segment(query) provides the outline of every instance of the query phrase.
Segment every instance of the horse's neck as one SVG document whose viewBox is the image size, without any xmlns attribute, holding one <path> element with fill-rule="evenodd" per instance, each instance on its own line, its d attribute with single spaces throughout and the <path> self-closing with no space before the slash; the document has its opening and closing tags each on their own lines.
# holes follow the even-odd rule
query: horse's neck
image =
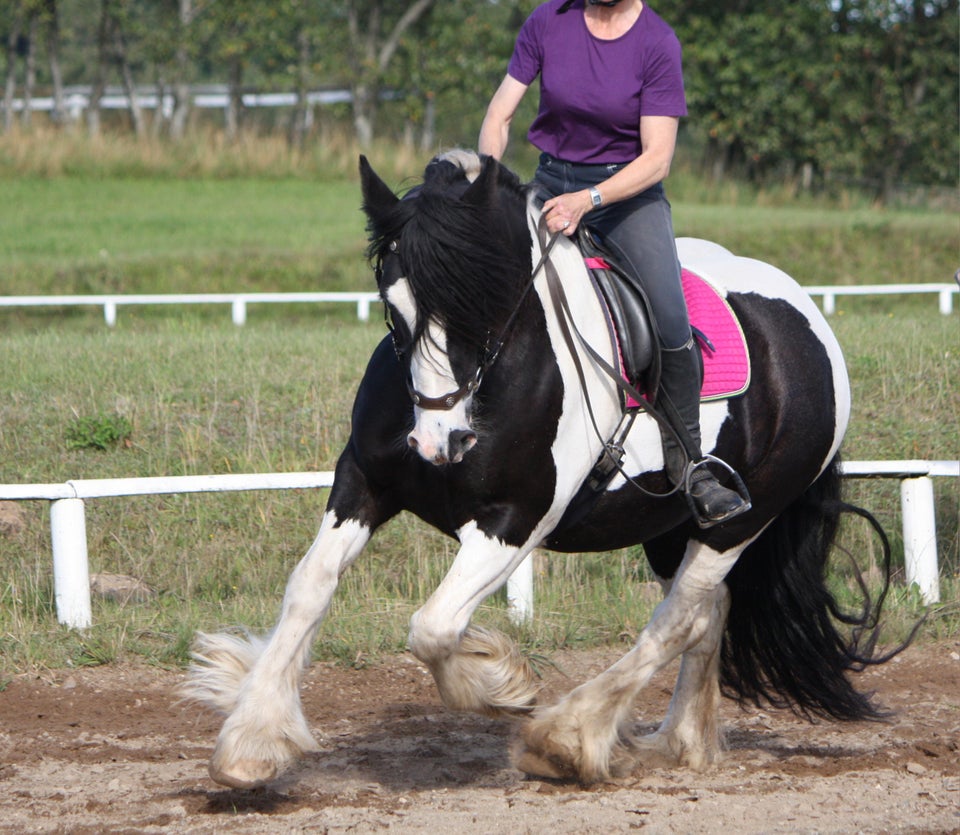
<svg viewBox="0 0 960 835">
<path fill-rule="evenodd" d="M 550 250 L 548 256 L 550 265 L 557 275 L 576 329 L 595 349 L 605 356 L 611 348 L 609 333 L 600 301 L 580 251 L 573 239 L 560 236 Z M 550 327 L 564 312 L 556 309 L 548 284 L 548 265 L 542 264 L 535 278 L 535 288 L 547 315 L 548 329 L 555 344 L 559 345 L 556 338 L 557 331 Z M 535 266 L 541 264 L 542 250 L 537 231 L 535 218 L 531 215 L 531 235 L 533 242 L 533 262 Z"/>
</svg>

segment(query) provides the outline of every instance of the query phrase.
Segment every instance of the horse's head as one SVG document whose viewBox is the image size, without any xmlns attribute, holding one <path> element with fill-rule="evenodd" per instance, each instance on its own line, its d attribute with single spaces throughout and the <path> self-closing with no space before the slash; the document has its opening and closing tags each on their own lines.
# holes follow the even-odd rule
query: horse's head
<svg viewBox="0 0 960 835">
<path fill-rule="evenodd" d="M 438 156 L 426 168 L 423 183 L 399 199 L 375 173 L 365 158 L 360 159 L 362 189 L 370 239 L 368 254 L 375 265 L 379 292 L 387 308 L 397 351 L 408 373 L 408 385 L 415 409 L 415 426 L 408 436 L 408 444 L 427 460 L 435 464 L 457 463 L 478 441 L 471 419 L 476 389 L 499 346 L 499 340 L 531 271 L 530 242 L 524 217 L 525 195 L 517 177 L 492 159 L 461 151 Z"/>
</svg>

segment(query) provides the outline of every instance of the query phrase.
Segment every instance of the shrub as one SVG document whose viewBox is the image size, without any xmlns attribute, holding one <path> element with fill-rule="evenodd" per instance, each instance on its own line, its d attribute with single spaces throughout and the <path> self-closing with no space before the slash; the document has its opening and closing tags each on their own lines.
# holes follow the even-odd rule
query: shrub
<svg viewBox="0 0 960 835">
<path fill-rule="evenodd" d="M 129 439 L 132 433 L 132 424 L 126 417 L 116 414 L 101 414 L 95 417 L 78 417 L 67 427 L 66 440 L 68 448 L 73 450 L 90 448 L 95 449 L 105 450 Z"/>
</svg>

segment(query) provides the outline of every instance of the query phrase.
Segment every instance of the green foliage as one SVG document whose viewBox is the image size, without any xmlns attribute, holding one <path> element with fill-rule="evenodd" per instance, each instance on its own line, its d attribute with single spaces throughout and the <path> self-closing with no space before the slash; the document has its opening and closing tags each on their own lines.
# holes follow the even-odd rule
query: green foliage
<svg viewBox="0 0 960 835">
<path fill-rule="evenodd" d="M 106 450 L 128 441 L 134 429 L 128 418 L 122 415 L 102 413 L 96 416 L 78 417 L 67 426 L 65 435 L 67 448 L 72 450 L 91 449 Z"/>
<path fill-rule="evenodd" d="M 956 129 L 959 90 L 957 0 L 905 4 L 894 0 L 866 0 L 831 4 L 815 0 L 786 4 L 710 4 L 712 13 L 704 13 L 699 0 L 678 0 L 676 27 L 684 45 L 690 112 L 689 129 L 706 150 L 705 165 L 714 171 L 729 168 L 760 180 L 798 176 L 803 165 L 827 186 L 857 181 L 867 184 L 878 197 L 889 199 L 900 181 L 955 186 L 960 137 Z"/>
<path fill-rule="evenodd" d="M 836 193 L 856 182 L 887 202 L 904 183 L 955 189 L 960 140 L 957 129 L 960 82 L 957 0 L 905 3 L 898 0 L 802 0 L 796 3 L 688 0 L 662 0 L 655 9 L 676 29 L 683 45 L 690 116 L 683 124 L 685 147 L 702 162 L 703 170 L 722 178 L 744 175 L 759 183 L 794 182 Z M 334 88 L 350 90 L 353 104 L 315 107 L 309 123 L 306 107 L 238 112 L 227 132 L 229 143 L 266 130 L 288 138 L 292 147 L 322 153 L 337 132 L 347 132 L 369 148 L 375 137 L 396 140 L 425 150 L 454 145 L 474 146 L 486 104 L 504 73 L 517 30 L 539 0 L 408 0 L 404 2 L 308 0 L 193 2 L 191 17 L 181 20 L 177 2 L 149 3 L 140 0 L 103 0 L 96 11 L 108 10 L 126 45 L 127 66 L 138 84 L 159 83 L 169 93 L 181 83 L 229 85 L 235 99 L 247 91 L 295 91 Z M 98 20 L 87 0 L 58 0 L 60 60 L 65 84 L 92 84 L 98 64 Z M 2 0 L 0 11 L 24 33 L 28 15 L 39 13 L 36 94 L 49 95 L 52 80 L 48 52 L 52 4 L 26 0 Z M 536 95 L 530 95 L 516 116 L 512 154 L 524 145 L 522 135 L 535 111 Z M 174 132 L 168 116 L 160 116 L 140 141 L 147 143 Z M 192 116 L 195 132 L 222 118 L 207 111 Z M 19 56 L 7 74 L 13 86 L 24 75 Z M 104 125 L 126 123 L 124 116 L 105 111 Z M 108 83 L 120 82 L 111 51 Z M 45 123 L 34 113 L 31 131 Z"/>
</svg>

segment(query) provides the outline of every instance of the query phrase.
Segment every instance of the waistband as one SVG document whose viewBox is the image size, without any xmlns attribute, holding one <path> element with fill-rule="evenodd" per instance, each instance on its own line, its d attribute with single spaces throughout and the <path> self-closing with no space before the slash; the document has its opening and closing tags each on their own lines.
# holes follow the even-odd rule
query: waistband
<svg viewBox="0 0 960 835">
<path fill-rule="evenodd" d="M 560 159 L 546 152 L 541 152 L 539 159 L 540 166 L 555 165 L 568 167 L 573 170 L 578 170 L 586 172 L 606 172 L 608 175 L 626 167 L 630 162 L 610 163 L 596 163 L 592 164 L 588 163 L 573 162 Z"/>
</svg>

